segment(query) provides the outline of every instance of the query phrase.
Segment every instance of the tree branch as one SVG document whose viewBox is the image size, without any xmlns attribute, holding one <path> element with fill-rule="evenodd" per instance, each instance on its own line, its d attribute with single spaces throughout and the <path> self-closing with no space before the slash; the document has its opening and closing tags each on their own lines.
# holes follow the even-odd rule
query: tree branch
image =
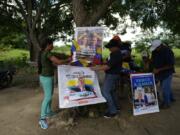
<svg viewBox="0 0 180 135">
<path fill-rule="evenodd" d="M 84 5 L 84 0 L 72 0 L 72 6 L 74 19 L 76 23 L 77 26 L 82 26 L 83 25 L 87 15 L 87 12 Z"/>
<path fill-rule="evenodd" d="M 102 16 L 104 16 L 107 11 L 108 13 L 108 10 L 107 10 L 110 6 L 115 0 L 102 0 L 102 2 L 95 5 L 94 6 L 92 10 L 94 11 L 90 12 L 86 12 L 88 11 L 86 10 L 84 0 L 72 0 L 72 4 L 73 12 L 74 19 L 76 23 L 76 26 L 91 26 L 96 24 Z"/>
<path fill-rule="evenodd" d="M 40 4 L 40 6 L 36 11 L 36 15 L 32 25 L 32 29 L 35 30 L 36 25 L 38 21 L 39 20 L 42 13 L 43 6 L 45 5 L 45 0 L 42 0 Z"/>
<path fill-rule="evenodd" d="M 108 9 L 110 6 L 115 0 L 103 0 L 102 4 L 97 5 L 91 14 L 88 15 L 86 20 L 88 21 L 84 22 L 86 24 L 84 25 L 90 26 L 94 25 L 98 22 L 101 17 L 105 15 L 106 12 L 108 12 Z"/>
<path fill-rule="evenodd" d="M 15 1 L 19 8 L 20 12 L 21 13 L 23 17 L 26 21 L 27 23 L 27 18 L 26 13 L 21 3 L 17 0 L 15 0 Z"/>
<path fill-rule="evenodd" d="M 17 11 L 19 11 L 19 10 L 16 6 L 8 4 L 2 1 L 0 1 L 0 4 L 5 5 L 3 6 L 9 7 Z"/>
</svg>

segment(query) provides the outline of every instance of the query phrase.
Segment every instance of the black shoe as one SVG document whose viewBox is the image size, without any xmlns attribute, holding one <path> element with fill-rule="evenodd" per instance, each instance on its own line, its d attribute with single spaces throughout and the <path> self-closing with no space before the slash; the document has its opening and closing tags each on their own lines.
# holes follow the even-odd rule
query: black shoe
<svg viewBox="0 0 180 135">
<path fill-rule="evenodd" d="M 117 112 L 120 112 L 121 111 L 120 108 L 117 108 Z"/>
<path fill-rule="evenodd" d="M 174 102 L 172 103 L 176 102 L 176 99 L 172 98 L 174 99 L 171 99 L 171 102 Z"/>
<path fill-rule="evenodd" d="M 166 104 L 161 104 L 160 107 L 160 109 L 169 109 L 170 107 L 170 105 Z"/>
<path fill-rule="evenodd" d="M 104 116 L 104 118 L 111 118 L 116 116 L 116 113 L 110 114 L 112 113 L 105 113 Z"/>
</svg>

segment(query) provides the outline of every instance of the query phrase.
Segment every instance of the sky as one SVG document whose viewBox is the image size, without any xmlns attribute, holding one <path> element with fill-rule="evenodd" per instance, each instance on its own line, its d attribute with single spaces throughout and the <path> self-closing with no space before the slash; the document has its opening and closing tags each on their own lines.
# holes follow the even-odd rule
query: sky
<svg viewBox="0 0 180 135">
<path fill-rule="evenodd" d="M 122 41 L 134 41 L 135 40 L 137 35 L 141 34 L 141 29 L 140 28 L 136 28 L 136 33 L 132 33 L 133 31 L 133 30 L 128 28 L 126 31 L 127 31 L 127 33 L 123 35 L 119 34 L 118 34 L 120 37 Z M 116 35 L 118 32 L 117 31 L 107 30 L 105 32 L 104 40 L 102 40 L 107 42 L 114 36 L 112 35 Z M 54 44 L 56 46 L 62 46 L 66 44 L 61 40 L 57 41 L 55 41 Z"/>
<path fill-rule="evenodd" d="M 104 37 L 103 41 L 107 42 L 114 36 L 112 35 L 117 35 L 117 33 L 120 37 L 122 41 L 130 41 L 132 42 L 139 39 L 144 36 L 145 33 L 143 31 L 136 23 L 131 21 L 130 19 L 131 18 L 127 16 L 124 20 L 124 23 L 119 24 L 115 30 L 111 30 L 107 27 L 105 27 Z M 55 41 L 54 44 L 56 46 L 64 46 L 66 44 L 71 44 L 71 42 L 68 42 L 66 43 L 61 40 L 57 41 Z M 155 29 L 154 30 L 153 35 L 156 36 L 163 31 L 163 29 L 159 27 Z M 127 26 L 126 29 L 126 33 L 122 35 L 123 34 L 118 34 L 123 32 L 121 31 L 124 31 L 124 27 Z M 66 37 L 69 39 L 71 39 L 71 37 L 69 36 Z M 121 18 L 117 15 L 114 15 L 119 18 Z"/>
</svg>

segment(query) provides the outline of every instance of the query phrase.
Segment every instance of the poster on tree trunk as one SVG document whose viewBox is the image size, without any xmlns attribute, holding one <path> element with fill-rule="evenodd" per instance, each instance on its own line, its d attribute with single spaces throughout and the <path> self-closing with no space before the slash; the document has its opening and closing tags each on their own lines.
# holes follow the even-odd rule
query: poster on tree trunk
<svg viewBox="0 0 180 135">
<path fill-rule="evenodd" d="M 133 113 L 134 115 L 138 115 L 150 113 L 159 112 L 159 110 L 157 94 L 155 82 L 154 75 L 151 73 L 145 73 L 141 74 L 131 74 L 130 79 L 131 77 L 132 98 L 133 96 Z"/>
<path fill-rule="evenodd" d="M 97 65 L 102 63 L 102 50 L 103 40 L 104 28 L 102 27 L 77 27 L 75 30 L 75 39 L 71 48 L 71 51 L 73 59 L 74 65 L 88 67 L 86 66 L 93 65 Z"/>
<path fill-rule="evenodd" d="M 88 105 L 93 104 L 101 103 L 106 102 L 104 98 L 101 93 L 97 77 L 94 71 L 93 71 L 89 68 L 85 67 L 81 67 L 65 65 L 60 65 L 62 66 L 58 66 L 58 77 L 59 97 L 59 107 L 62 108 L 68 108 L 72 107 Z"/>
</svg>

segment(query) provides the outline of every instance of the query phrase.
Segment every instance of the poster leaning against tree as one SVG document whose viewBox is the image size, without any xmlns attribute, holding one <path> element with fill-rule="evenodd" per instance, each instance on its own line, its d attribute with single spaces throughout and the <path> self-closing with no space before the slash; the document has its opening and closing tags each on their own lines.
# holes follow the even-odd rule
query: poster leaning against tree
<svg viewBox="0 0 180 135">
<path fill-rule="evenodd" d="M 71 52 L 73 57 L 73 62 L 75 66 L 82 66 L 86 67 L 90 65 L 97 65 L 102 63 L 102 50 L 103 40 L 104 28 L 102 27 L 77 27 L 75 30 L 75 39 L 71 48 Z"/>
<path fill-rule="evenodd" d="M 65 65 L 60 65 L 62 66 L 58 66 L 58 75 L 59 95 L 59 107 L 62 108 L 68 108 L 72 107 L 81 106 L 87 105 L 100 103 L 105 102 L 105 100 L 101 94 L 99 85 L 97 77 L 94 71 L 93 72 L 90 68 L 73 66 Z"/>
<path fill-rule="evenodd" d="M 138 115 L 150 113 L 159 112 L 159 110 L 157 94 L 155 82 L 154 75 L 151 73 L 146 73 L 142 74 L 131 74 L 130 79 L 131 77 L 132 98 L 133 96 L 133 111 L 134 115 Z"/>
</svg>

